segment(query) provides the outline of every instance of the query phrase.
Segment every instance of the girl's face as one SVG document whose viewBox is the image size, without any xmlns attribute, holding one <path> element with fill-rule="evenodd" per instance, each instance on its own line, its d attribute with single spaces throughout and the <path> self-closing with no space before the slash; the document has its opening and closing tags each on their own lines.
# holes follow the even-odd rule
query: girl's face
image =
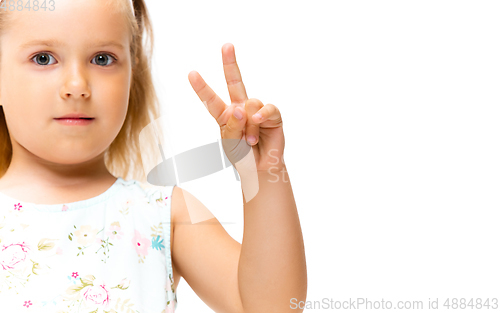
<svg viewBox="0 0 500 313">
<path fill-rule="evenodd" d="M 131 75 L 130 36 L 124 14 L 103 5 L 104 0 L 56 0 L 53 12 L 49 10 L 52 6 L 47 5 L 46 12 L 41 8 L 37 11 L 29 10 L 6 12 L 14 18 L 0 38 L 1 49 L 0 74 L 0 103 L 3 107 L 7 124 L 13 145 L 14 153 L 26 153 L 52 163 L 65 164 L 76 164 L 94 159 L 105 151 L 120 131 L 127 113 Z M 64 125 L 54 119 L 70 113 L 83 113 L 95 119 L 87 126 L 72 126 Z"/>
</svg>

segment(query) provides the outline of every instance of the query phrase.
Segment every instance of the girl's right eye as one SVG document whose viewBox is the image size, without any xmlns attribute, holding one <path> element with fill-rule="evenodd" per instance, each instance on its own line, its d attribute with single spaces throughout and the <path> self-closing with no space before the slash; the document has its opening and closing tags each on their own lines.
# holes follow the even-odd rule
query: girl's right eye
<svg viewBox="0 0 500 313">
<path fill-rule="evenodd" d="M 35 59 L 35 62 L 40 65 L 44 66 L 45 65 L 51 65 L 46 63 L 50 61 L 50 59 L 51 55 L 47 53 L 40 53 L 36 55 L 31 59 Z M 40 61 L 41 61 L 41 63 L 37 62 Z"/>
</svg>

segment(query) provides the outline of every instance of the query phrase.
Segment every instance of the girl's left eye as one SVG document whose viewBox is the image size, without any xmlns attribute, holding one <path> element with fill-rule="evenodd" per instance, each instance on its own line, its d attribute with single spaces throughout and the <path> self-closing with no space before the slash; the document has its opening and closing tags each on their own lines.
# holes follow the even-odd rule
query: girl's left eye
<svg viewBox="0 0 500 313">
<path fill-rule="evenodd" d="M 96 65 L 98 65 L 109 66 L 109 62 L 108 64 L 107 61 L 113 61 L 113 64 L 115 60 L 116 62 L 116 58 L 109 54 L 99 54 L 93 59 L 96 59 L 96 62 L 100 62 L 101 63 Z M 105 58 L 102 58 L 103 57 Z M 104 65 L 103 64 L 104 62 Z"/>
<path fill-rule="evenodd" d="M 110 54 L 101 54 L 103 53 L 96 55 L 97 56 L 92 59 L 94 60 L 95 58 L 96 62 L 97 63 L 93 63 L 93 64 L 105 66 L 109 66 L 110 62 L 108 61 L 113 61 L 113 64 L 116 60 L 117 59 Z M 53 58 L 53 56 L 47 53 L 40 53 L 36 55 L 31 59 L 35 59 L 36 63 L 43 66 L 48 65 L 52 65 L 46 62 L 50 62 L 50 58 Z"/>
</svg>

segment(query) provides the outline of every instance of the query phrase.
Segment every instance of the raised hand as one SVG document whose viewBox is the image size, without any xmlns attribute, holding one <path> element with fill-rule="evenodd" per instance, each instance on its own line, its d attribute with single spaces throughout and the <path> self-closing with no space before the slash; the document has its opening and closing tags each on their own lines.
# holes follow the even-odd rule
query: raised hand
<svg viewBox="0 0 500 313">
<path fill-rule="evenodd" d="M 284 168 L 283 156 L 284 148 L 284 136 L 281 115 L 277 107 L 272 104 L 263 105 L 261 101 L 254 98 L 248 99 L 239 68 L 236 62 L 234 46 L 227 42 L 222 48 L 222 55 L 224 71 L 231 101 L 231 105 L 226 105 L 221 99 L 206 83 L 197 71 L 189 72 L 188 78 L 192 87 L 220 127 L 223 148 L 229 160 L 238 171 L 255 169 L 259 172 L 279 171 Z M 249 166 L 248 159 L 251 155 L 255 165 Z"/>
</svg>

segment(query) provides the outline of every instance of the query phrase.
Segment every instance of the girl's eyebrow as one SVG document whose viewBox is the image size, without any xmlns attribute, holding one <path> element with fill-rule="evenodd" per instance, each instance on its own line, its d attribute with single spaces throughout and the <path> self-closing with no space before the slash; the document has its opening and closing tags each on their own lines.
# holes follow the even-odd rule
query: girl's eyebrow
<svg viewBox="0 0 500 313">
<path fill-rule="evenodd" d="M 52 47 L 59 46 L 63 46 L 66 44 L 65 43 L 59 40 L 55 39 L 52 39 L 48 40 L 33 40 L 20 45 L 20 48 L 23 49 L 33 46 L 42 46 L 40 45 Z M 113 41 L 99 41 L 101 42 L 97 42 L 92 46 L 97 47 L 114 46 L 122 50 L 125 50 L 124 46 L 121 44 L 117 42 Z M 93 45 L 89 45 L 86 47 L 90 47 Z"/>
</svg>

